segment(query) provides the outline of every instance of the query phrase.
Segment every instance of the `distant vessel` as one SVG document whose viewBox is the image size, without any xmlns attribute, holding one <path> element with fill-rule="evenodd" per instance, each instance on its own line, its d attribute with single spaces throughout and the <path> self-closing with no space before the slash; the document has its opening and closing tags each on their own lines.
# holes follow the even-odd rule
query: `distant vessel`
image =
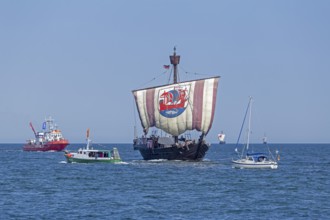
<svg viewBox="0 0 330 220">
<path fill-rule="evenodd" d="M 77 153 L 73 153 L 66 150 L 64 155 L 67 160 L 68 163 L 74 163 L 72 162 L 79 163 L 98 163 L 96 162 L 110 163 L 121 162 L 121 159 L 117 148 L 113 148 L 112 150 L 101 150 L 93 149 L 90 145 L 91 140 L 89 138 L 89 134 L 90 130 L 88 128 L 86 137 L 87 143 L 86 148 L 80 148 Z"/>
<path fill-rule="evenodd" d="M 251 121 L 252 97 L 250 97 L 249 102 L 244 118 L 242 126 L 240 132 L 238 140 L 238 142 L 242 131 L 248 110 L 249 110 L 248 131 L 247 138 L 247 142 L 243 149 L 241 153 L 238 153 L 237 148 L 234 150 L 239 154 L 239 158 L 235 160 L 232 160 L 232 166 L 235 168 L 250 168 L 257 169 L 261 168 L 276 169 L 278 168 L 278 163 L 276 162 L 269 149 L 268 148 L 269 154 L 269 155 L 262 153 L 249 152 L 249 145 L 251 129 Z M 246 152 L 245 156 L 244 154 L 244 149 Z M 278 152 L 275 153 L 278 154 Z"/>
<path fill-rule="evenodd" d="M 43 122 L 42 131 L 38 132 L 36 132 L 31 122 L 30 121 L 30 126 L 34 133 L 35 137 L 35 139 L 31 139 L 27 140 L 27 143 L 23 146 L 23 150 L 26 151 L 60 151 L 64 150 L 67 145 L 69 144 L 68 140 L 64 138 L 61 132 L 54 123 L 54 120 L 50 117 Z"/>
<path fill-rule="evenodd" d="M 178 82 L 178 78 L 177 67 L 180 61 L 180 56 L 176 55 L 176 48 L 174 48 L 174 52 L 170 59 L 173 69 L 173 83 L 161 86 L 136 90 L 132 91 L 135 99 L 142 126 L 144 130 L 144 135 L 139 138 L 136 134 L 133 143 L 134 150 L 139 150 L 144 160 L 158 159 L 177 160 L 189 160 L 198 161 L 203 159 L 210 146 L 204 139 L 212 125 L 215 108 L 219 76 L 183 82 Z M 149 127 L 156 127 L 167 134 L 158 137 L 156 132 L 147 137 Z M 202 132 L 198 140 L 193 140 L 187 132 L 192 130 L 196 130 Z"/>
<path fill-rule="evenodd" d="M 219 135 L 218 133 L 219 144 L 225 144 L 226 143 L 225 139 L 225 135 L 222 131 Z"/>
<path fill-rule="evenodd" d="M 267 144 L 267 138 L 266 134 L 265 134 L 262 139 L 263 144 Z"/>
</svg>

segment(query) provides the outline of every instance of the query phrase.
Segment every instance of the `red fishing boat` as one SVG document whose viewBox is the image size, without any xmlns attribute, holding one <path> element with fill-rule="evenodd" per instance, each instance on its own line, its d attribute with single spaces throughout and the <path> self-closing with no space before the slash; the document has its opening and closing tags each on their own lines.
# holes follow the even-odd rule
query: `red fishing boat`
<svg viewBox="0 0 330 220">
<path fill-rule="evenodd" d="M 38 132 L 36 132 L 31 122 L 30 121 L 30 126 L 35 135 L 35 139 L 31 139 L 27 141 L 23 148 L 24 151 L 63 151 L 68 144 L 69 144 L 68 140 L 64 138 L 61 132 L 54 123 L 54 120 L 50 117 L 43 122 L 42 131 Z"/>
</svg>

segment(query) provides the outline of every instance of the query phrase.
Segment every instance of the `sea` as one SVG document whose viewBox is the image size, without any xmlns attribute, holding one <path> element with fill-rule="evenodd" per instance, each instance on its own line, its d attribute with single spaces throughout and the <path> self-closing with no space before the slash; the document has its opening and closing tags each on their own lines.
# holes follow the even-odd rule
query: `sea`
<svg viewBox="0 0 330 220">
<path fill-rule="evenodd" d="M 133 150 L 132 144 L 104 144 L 97 144 L 94 148 L 110 149 L 117 147 L 123 162 L 115 164 L 90 164 L 66 163 L 63 152 L 26 152 L 22 151 L 23 144 L 0 144 L 0 219 L 135 219 L 318 219 L 330 219 L 330 144 L 270 144 L 269 148 L 273 151 L 278 150 L 280 155 L 279 167 L 275 170 L 265 170 L 235 169 L 231 167 L 231 160 L 236 157 L 235 144 L 212 144 L 203 161 L 199 162 L 171 161 L 158 160 L 150 161 L 144 161 L 139 152 Z M 70 144 L 66 150 L 75 151 L 85 144 Z M 264 147 L 260 144 L 255 144 L 255 148 Z"/>
</svg>

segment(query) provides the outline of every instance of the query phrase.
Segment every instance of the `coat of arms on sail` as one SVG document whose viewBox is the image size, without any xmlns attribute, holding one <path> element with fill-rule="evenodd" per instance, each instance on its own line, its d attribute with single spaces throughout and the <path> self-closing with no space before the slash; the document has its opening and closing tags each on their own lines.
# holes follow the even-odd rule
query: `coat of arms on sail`
<svg viewBox="0 0 330 220">
<path fill-rule="evenodd" d="M 169 118 L 173 118 L 178 116 L 184 112 L 187 106 L 188 102 L 188 95 L 190 90 L 190 86 L 189 84 L 187 85 L 181 85 L 179 86 L 177 85 L 173 87 L 169 87 L 159 90 L 158 96 L 159 104 L 159 111 L 162 116 Z"/>
</svg>

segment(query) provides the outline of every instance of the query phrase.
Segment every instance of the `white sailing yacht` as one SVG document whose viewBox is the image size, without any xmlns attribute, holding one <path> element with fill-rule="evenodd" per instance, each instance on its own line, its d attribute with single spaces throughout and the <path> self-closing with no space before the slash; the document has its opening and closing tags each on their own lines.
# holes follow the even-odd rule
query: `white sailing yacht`
<svg viewBox="0 0 330 220">
<path fill-rule="evenodd" d="M 268 150 L 269 154 L 258 152 L 251 152 L 249 148 L 250 137 L 251 129 L 252 101 L 252 97 L 250 97 L 247 109 L 244 118 L 237 143 L 238 144 L 241 133 L 244 126 L 244 123 L 248 112 L 249 112 L 248 129 L 247 138 L 247 142 L 245 146 L 243 148 L 241 153 L 238 152 L 237 147 L 235 150 L 239 156 L 237 160 L 232 160 L 232 164 L 233 168 L 254 168 L 258 169 L 263 168 L 272 169 L 276 169 L 278 168 L 278 164 L 276 160 L 274 158 L 269 149 Z M 276 154 L 278 154 L 278 151 L 276 151 Z M 243 153 L 246 152 L 245 154 Z"/>
</svg>

